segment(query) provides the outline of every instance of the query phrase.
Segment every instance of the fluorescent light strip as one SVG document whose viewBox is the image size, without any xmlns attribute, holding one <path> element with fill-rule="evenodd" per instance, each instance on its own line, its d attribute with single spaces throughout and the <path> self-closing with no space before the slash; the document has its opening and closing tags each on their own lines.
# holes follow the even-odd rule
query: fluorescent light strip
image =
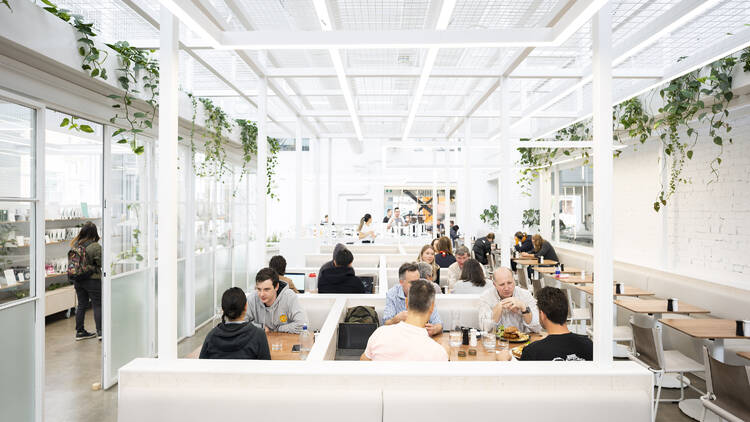
<svg viewBox="0 0 750 422">
<path fill-rule="evenodd" d="M 350 114 L 355 133 L 359 141 L 363 141 L 363 135 L 361 129 L 359 118 L 357 114 L 352 93 L 346 75 L 342 60 L 338 49 L 331 48 L 329 51 L 336 73 L 348 110 Z M 322 31 L 332 31 L 332 23 L 330 19 L 330 15 L 325 0 L 313 0 L 313 4 L 321 26 Z"/>
<path fill-rule="evenodd" d="M 215 37 L 199 23 L 174 0 L 159 0 L 161 5 L 168 8 L 170 12 L 174 15 L 191 30 L 197 34 L 214 49 L 221 49 L 221 44 L 217 38 Z"/>
<path fill-rule="evenodd" d="M 407 141 L 418 110 L 427 84 L 439 50 L 439 48 L 430 48 L 427 52 L 413 100 L 404 130 L 402 141 Z M 456 0 L 443 0 L 440 13 L 436 23 L 436 30 L 446 30 L 456 5 Z"/>
</svg>

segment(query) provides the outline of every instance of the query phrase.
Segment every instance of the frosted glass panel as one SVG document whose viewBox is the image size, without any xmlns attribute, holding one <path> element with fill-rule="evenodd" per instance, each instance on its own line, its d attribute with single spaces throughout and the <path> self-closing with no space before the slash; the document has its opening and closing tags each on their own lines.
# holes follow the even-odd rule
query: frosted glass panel
<svg viewBox="0 0 750 422">
<path fill-rule="evenodd" d="M 245 290 L 247 286 L 246 282 L 247 264 L 247 245 L 243 244 L 234 247 L 233 252 L 233 263 L 234 281 L 234 285 Z"/>
<path fill-rule="evenodd" d="M 215 270 L 217 286 L 216 291 L 217 295 L 216 302 L 217 307 L 221 305 L 221 297 L 226 290 L 232 287 L 232 248 L 217 248 L 215 253 L 216 259 L 216 263 Z"/>
<path fill-rule="evenodd" d="M 4 339 L 0 343 L 0 386 L 0 413 L 2 421 L 34 421 L 34 387 L 35 374 L 34 359 L 35 353 L 34 332 L 34 324 L 35 302 L 28 302 L 23 304 L 0 311 L 0 338 Z"/>
<path fill-rule="evenodd" d="M 187 336 L 188 332 L 186 321 L 187 318 L 186 311 L 185 285 L 186 263 L 184 259 L 178 260 L 177 267 L 178 274 L 177 279 L 178 294 L 177 301 L 178 313 L 177 317 L 178 327 L 178 339 Z"/>
<path fill-rule="evenodd" d="M 110 359 L 109 360 L 111 374 L 116 374 L 119 368 L 136 358 L 149 356 L 149 336 L 153 334 L 153 330 L 149 327 L 149 323 L 155 312 L 155 292 L 151 290 L 149 279 L 149 269 L 113 277 L 111 283 L 111 322 L 112 326 Z"/>
<path fill-rule="evenodd" d="M 213 268 L 212 263 L 213 253 L 206 253 L 195 256 L 195 319 L 196 327 L 210 319 L 214 315 L 213 306 L 214 301 L 213 296 L 214 292 L 213 287 Z"/>
</svg>

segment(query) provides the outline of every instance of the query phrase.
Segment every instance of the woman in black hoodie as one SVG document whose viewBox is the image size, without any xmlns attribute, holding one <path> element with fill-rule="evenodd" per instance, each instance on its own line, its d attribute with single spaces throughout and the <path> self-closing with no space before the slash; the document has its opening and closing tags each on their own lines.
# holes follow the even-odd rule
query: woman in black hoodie
<svg viewBox="0 0 750 422">
<path fill-rule="evenodd" d="M 232 287 L 224 292 L 222 299 L 222 307 L 223 311 L 222 322 L 210 331 L 206 337 L 200 353 L 199 359 L 253 359 L 270 360 L 271 358 L 266 336 L 263 330 L 246 321 L 247 305 L 247 298 L 242 289 L 237 287 Z"/>
</svg>

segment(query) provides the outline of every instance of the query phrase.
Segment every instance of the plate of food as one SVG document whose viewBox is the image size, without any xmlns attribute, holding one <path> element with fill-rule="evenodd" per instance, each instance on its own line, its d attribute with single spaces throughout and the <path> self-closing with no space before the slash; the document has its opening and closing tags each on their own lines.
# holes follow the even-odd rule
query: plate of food
<svg viewBox="0 0 750 422">
<path fill-rule="evenodd" d="M 517 359 L 520 359 L 522 355 L 523 349 L 524 349 L 526 345 L 521 345 L 511 349 L 511 352 L 513 356 Z"/>
<path fill-rule="evenodd" d="M 501 338 L 511 343 L 523 343 L 529 341 L 530 337 L 529 334 L 523 333 L 519 331 L 517 327 L 511 326 L 505 328 Z"/>
</svg>

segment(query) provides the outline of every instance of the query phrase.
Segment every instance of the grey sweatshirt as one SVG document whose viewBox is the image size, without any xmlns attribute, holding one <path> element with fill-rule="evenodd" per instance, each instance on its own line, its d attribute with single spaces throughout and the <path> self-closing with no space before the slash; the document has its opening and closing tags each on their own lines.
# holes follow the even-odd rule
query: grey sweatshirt
<svg viewBox="0 0 750 422">
<path fill-rule="evenodd" d="M 256 290 L 248 295 L 248 320 L 261 328 L 265 325 L 272 331 L 276 332 L 297 333 L 301 333 L 303 325 L 308 325 L 308 318 L 306 313 L 299 303 L 296 293 L 289 288 L 285 282 L 280 281 L 277 290 L 277 297 L 273 304 L 267 307 L 260 299 Z"/>
</svg>

